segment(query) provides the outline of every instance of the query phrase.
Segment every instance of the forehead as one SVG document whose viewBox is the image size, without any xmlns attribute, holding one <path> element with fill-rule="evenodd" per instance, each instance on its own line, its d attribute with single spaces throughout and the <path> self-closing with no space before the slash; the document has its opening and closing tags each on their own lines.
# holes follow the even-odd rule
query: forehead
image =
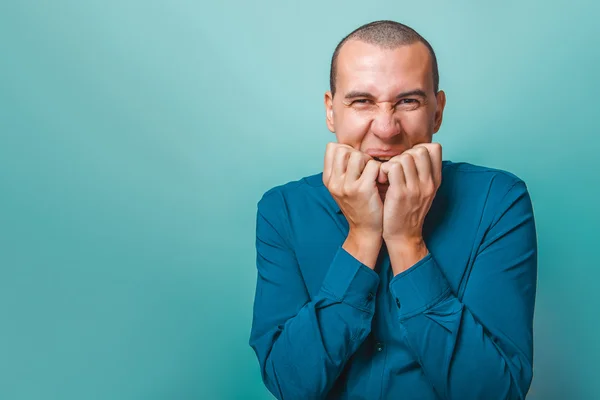
<svg viewBox="0 0 600 400">
<path fill-rule="evenodd" d="M 400 46 L 393 49 L 388 49 L 357 40 L 350 40 L 343 45 L 338 55 L 336 83 L 338 90 L 354 90 L 358 88 L 380 93 L 399 90 L 420 88 L 424 90 L 429 90 L 433 87 L 430 55 L 426 46 L 421 42 Z"/>
</svg>

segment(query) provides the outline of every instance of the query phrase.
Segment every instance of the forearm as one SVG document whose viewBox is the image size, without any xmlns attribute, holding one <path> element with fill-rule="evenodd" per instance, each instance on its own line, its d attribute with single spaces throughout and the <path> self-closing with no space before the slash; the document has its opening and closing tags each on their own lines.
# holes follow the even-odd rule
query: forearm
<svg viewBox="0 0 600 400">
<path fill-rule="evenodd" d="M 438 261 L 431 252 L 406 269 L 406 265 L 419 258 L 418 252 L 395 251 L 392 245 L 391 257 L 397 265 L 389 288 L 397 306 L 398 325 L 426 375 L 442 399 L 524 399 L 529 389 L 533 373 L 533 320 L 536 290 L 537 268 L 537 240 L 531 200 L 524 182 L 520 181 L 505 182 L 498 180 L 494 195 L 495 201 L 488 205 L 489 214 L 481 217 L 482 238 L 477 242 L 464 275 L 451 287 Z M 444 266 L 454 268 L 454 262 L 450 259 L 442 259 Z"/>
<path fill-rule="evenodd" d="M 253 324 L 250 343 L 258 357 L 264 383 L 277 398 L 293 399 L 322 398 L 328 393 L 350 356 L 354 353 L 370 332 L 372 319 L 375 309 L 375 295 L 379 282 L 378 275 L 340 247 L 337 252 L 324 279 L 320 292 L 306 303 L 291 317 L 282 322 L 273 322 L 280 319 L 275 316 L 277 304 L 285 300 L 285 294 L 271 295 L 271 282 L 259 278 Z"/>
<path fill-rule="evenodd" d="M 287 321 L 282 328 L 271 331 L 255 345 L 259 347 L 269 348 L 266 358 L 260 360 L 264 383 L 277 398 L 294 399 L 323 398 L 329 392 L 348 360 L 370 332 L 372 314 L 341 303 L 333 304 L 323 297 L 308 304 L 293 318 Z"/>
<path fill-rule="evenodd" d="M 407 342 L 414 352 L 428 378 L 441 397 L 445 399 L 476 399 L 483 398 L 506 399 L 524 399 L 532 379 L 532 361 L 528 349 L 517 344 L 532 335 L 532 320 L 527 320 L 519 310 L 514 312 L 515 320 L 499 329 L 491 325 L 486 327 L 453 292 L 432 255 L 429 254 L 415 265 L 394 277 L 390 283 L 390 290 L 397 303 L 397 314 L 400 330 L 404 332 Z M 527 292 L 521 296 L 529 301 L 532 295 Z M 485 318 L 493 318 L 491 311 Z"/>
</svg>

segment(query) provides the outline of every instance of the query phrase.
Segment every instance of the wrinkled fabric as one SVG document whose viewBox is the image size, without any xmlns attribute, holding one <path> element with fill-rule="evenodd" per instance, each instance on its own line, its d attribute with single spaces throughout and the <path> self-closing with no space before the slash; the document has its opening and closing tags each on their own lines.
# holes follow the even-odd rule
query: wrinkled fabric
<svg viewBox="0 0 600 400">
<path fill-rule="evenodd" d="M 443 161 L 441 184 L 425 220 L 423 234 L 429 253 L 409 269 L 394 277 L 385 243 L 381 249 L 375 270 L 370 269 L 342 248 L 348 232 L 348 222 L 323 183 L 321 173 L 274 187 L 264 193 L 257 205 L 256 222 L 256 257 L 257 279 L 249 344 L 257 354 L 263 383 L 277 399 L 485 399 L 524 399 L 532 381 L 533 339 L 533 320 L 537 274 L 537 241 L 532 202 L 525 182 L 510 172 L 470 164 Z"/>
</svg>

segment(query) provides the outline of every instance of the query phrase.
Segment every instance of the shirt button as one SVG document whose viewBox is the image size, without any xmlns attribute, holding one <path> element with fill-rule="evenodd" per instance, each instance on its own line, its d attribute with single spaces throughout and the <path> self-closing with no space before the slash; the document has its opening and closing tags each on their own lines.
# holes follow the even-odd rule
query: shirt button
<svg viewBox="0 0 600 400">
<path fill-rule="evenodd" d="M 400 302 L 398 298 L 396 298 L 396 304 L 399 309 L 401 306 Z"/>
<path fill-rule="evenodd" d="M 369 292 L 367 296 L 367 298 L 369 301 L 373 299 L 374 298 L 374 294 L 371 292 Z"/>
<path fill-rule="evenodd" d="M 383 347 L 383 343 L 379 342 L 377 343 L 376 344 L 376 350 L 377 352 L 381 352 L 382 351 L 384 346 Z"/>
</svg>

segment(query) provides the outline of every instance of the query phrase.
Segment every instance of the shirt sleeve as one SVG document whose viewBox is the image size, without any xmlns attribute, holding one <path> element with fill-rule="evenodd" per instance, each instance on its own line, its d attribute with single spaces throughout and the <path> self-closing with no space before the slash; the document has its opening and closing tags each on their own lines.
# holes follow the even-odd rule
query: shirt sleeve
<svg viewBox="0 0 600 400">
<path fill-rule="evenodd" d="M 409 269 L 395 276 L 390 283 L 390 290 L 396 302 L 399 327 L 416 356 L 425 374 L 442 399 L 525 399 L 531 383 L 533 372 L 533 320 L 537 274 L 537 240 L 532 205 L 525 183 L 519 181 L 512 185 L 501 201 L 499 208 L 479 247 L 461 299 L 452 291 L 433 254 L 429 254 Z"/>
<path fill-rule="evenodd" d="M 271 393 L 278 399 L 313 399 L 325 397 L 342 371 L 345 364 L 370 332 L 372 319 L 375 309 L 375 297 L 380 278 L 377 273 L 360 262 L 340 246 L 334 256 L 317 295 L 311 298 L 304 283 L 296 257 L 285 234 L 284 223 L 285 218 L 282 208 L 266 202 L 273 199 L 275 195 L 258 203 L 256 232 L 256 255 L 257 279 L 251 332 L 249 344 L 255 352 L 259 362 L 263 382 Z"/>
</svg>

